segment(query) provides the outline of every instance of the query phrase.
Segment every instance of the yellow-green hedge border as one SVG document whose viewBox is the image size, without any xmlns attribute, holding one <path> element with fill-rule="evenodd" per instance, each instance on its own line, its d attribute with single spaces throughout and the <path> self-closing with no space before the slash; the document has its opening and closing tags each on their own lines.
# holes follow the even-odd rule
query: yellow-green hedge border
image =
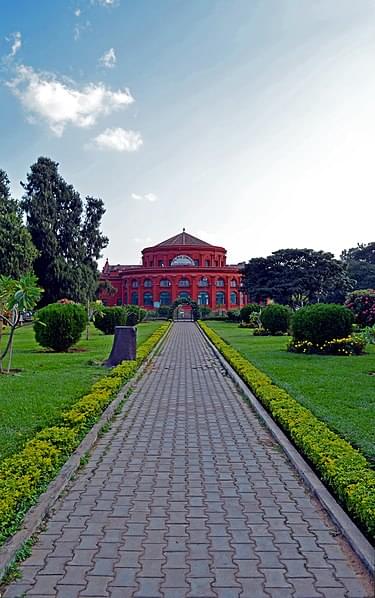
<svg viewBox="0 0 375 598">
<path fill-rule="evenodd" d="M 39 432 L 32 440 L 28 441 L 21 451 L 3 460 L 0 465 L 0 545 L 17 530 L 26 512 L 55 476 L 68 457 L 79 444 L 85 434 L 94 424 L 120 388 L 134 376 L 136 371 L 166 332 L 169 326 L 169 322 L 161 325 L 152 335 L 137 348 L 137 360 L 124 362 L 116 367 L 106 376 L 94 384 L 91 388 L 90 393 L 82 397 L 69 409 L 62 413 L 62 420 L 61 425 L 46 428 Z"/>
<path fill-rule="evenodd" d="M 375 535 L 375 473 L 370 467 L 365 457 L 337 434 L 294 399 L 284 390 L 275 385 L 269 377 L 258 369 L 203 322 L 198 322 L 201 328 L 234 369 L 293 441 L 300 451 L 304 454 L 352 517 L 373 540 Z"/>
</svg>

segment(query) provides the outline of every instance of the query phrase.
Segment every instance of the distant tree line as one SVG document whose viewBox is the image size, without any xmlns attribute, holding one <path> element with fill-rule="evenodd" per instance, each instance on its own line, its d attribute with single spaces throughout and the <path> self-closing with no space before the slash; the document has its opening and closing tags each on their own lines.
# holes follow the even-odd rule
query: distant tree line
<svg viewBox="0 0 375 598">
<path fill-rule="evenodd" d="M 18 279 L 25 273 L 34 272 L 44 292 L 42 296 L 41 305 L 54 302 L 62 298 L 66 298 L 79 302 L 84 302 L 93 298 L 98 284 L 98 274 L 97 261 L 109 240 L 101 233 L 101 221 L 105 211 L 104 204 L 101 199 L 89 196 L 83 201 L 79 193 L 58 172 L 58 164 L 47 157 L 41 157 L 31 166 L 26 183 L 21 183 L 25 193 L 20 201 L 13 199 L 10 192 L 10 182 L 5 171 L 0 169 L 0 274 Z"/>
<path fill-rule="evenodd" d="M 34 272 L 43 290 L 41 305 L 51 303 L 63 298 L 84 302 L 92 299 L 98 287 L 98 275 L 97 261 L 109 240 L 101 233 L 101 223 L 105 210 L 102 199 L 88 196 L 83 201 L 80 195 L 59 173 L 57 163 L 46 157 L 40 157 L 31 167 L 23 186 L 24 194 L 20 202 L 11 197 L 9 180 L 5 171 L 0 169 L 0 274 L 18 279 L 24 274 Z M 340 259 L 335 259 L 332 253 L 307 249 L 281 249 L 264 258 L 252 258 L 245 266 L 245 286 L 251 301 L 262 302 L 270 298 L 279 303 L 300 306 L 307 302 L 343 302 L 348 292 L 358 289 L 375 288 L 375 241 L 342 251 Z"/>
<path fill-rule="evenodd" d="M 245 286 L 248 294 L 252 301 L 263 302 L 270 298 L 278 303 L 301 306 L 305 303 L 325 302 L 330 303 L 343 303 L 348 292 L 353 290 L 375 288 L 375 241 L 342 251 L 340 259 L 335 259 L 332 253 L 307 249 L 283 249 L 273 252 L 270 256 L 250 259 L 245 266 Z"/>
</svg>

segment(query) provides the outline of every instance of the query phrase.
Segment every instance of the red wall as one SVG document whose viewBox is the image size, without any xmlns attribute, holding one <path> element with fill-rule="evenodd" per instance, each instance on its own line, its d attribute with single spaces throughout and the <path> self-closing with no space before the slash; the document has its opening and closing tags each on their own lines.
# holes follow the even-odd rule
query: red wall
<svg viewBox="0 0 375 598">
<path fill-rule="evenodd" d="M 154 309 L 154 302 L 163 302 L 163 293 L 169 293 L 170 304 L 174 302 L 183 292 L 188 293 L 191 299 L 203 305 L 200 293 L 208 293 L 208 307 L 214 310 L 219 309 L 235 309 L 241 307 L 245 301 L 240 289 L 242 278 L 240 270 L 235 266 L 226 266 L 226 249 L 219 247 L 210 246 L 196 247 L 197 246 L 158 247 L 143 249 L 142 266 L 111 266 L 107 263 L 104 268 L 100 280 L 107 280 L 117 289 L 117 293 L 112 296 L 102 292 L 101 298 L 108 305 L 129 304 L 134 302 L 137 293 L 138 305 L 150 309 Z M 180 266 L 171 266 L 170 262 L 177 256 L 185 255 L 195 261 L 196 265 Z M 163 286 L 159 283 L 163 280 L 170 281 L 170 286 Z M 202 280 L 205 276 L 208 281 L 208 286 L 202 286 Z M 182 286 L 181 279 L 188 281 L 188 286 Z M 237 302 L 232 302 L 235 295 Z M 145 297 L 145 293 L 152 293 L 149 295 Z M 224 295 L 217 296 L 217 292 Z"/>
</svg>

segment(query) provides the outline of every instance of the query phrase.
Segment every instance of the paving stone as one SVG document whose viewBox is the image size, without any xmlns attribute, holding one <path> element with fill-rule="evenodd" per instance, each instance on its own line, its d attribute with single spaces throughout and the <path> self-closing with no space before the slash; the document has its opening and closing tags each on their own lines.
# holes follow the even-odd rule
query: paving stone
<svg viewBox="0 0 375 598">
<path fill-rule="evenodd" d="M 85 590 L 80 593 L 80 596 L 91 597 L 89 598 L 98 597 L 103 598 L 110 595 L 107 590 L 108 583 L 112 580 L 112 576 L 97 576 L 93 577 L 90 575 L 88 575 L 87 580 L 87 586 Z"/>
<path fill-rule="evenodd" d="M 24 578 L 13 583 L 5 590 L 4 598 L 19 596 L 70 598 L 78 597 L 141 598 L 258 598 L 367 598 L 372 594 L 368 578 L 350 567 L 355 556 L 349 551 L 343 553 L 335 525 L 326 521 L 302 482 L 265 427 L 242 398 L 194 324 L 179 323 L 174 325 L 160 352 L 135 387 L 123 410 L 93 449 L 89 464 L 78 472 L 33 549 L 32 554 L 20 567 Z"/>
<path fill-rule="evenodd" d="M 240 580 L 242 591 L 240 594 L 241 598 L 276 598 L 277 595 L 272 596 L 272 593 L 266 592 L 264 585 L 264 580 L 258 579 L 242 579 Z"/>
</svg>

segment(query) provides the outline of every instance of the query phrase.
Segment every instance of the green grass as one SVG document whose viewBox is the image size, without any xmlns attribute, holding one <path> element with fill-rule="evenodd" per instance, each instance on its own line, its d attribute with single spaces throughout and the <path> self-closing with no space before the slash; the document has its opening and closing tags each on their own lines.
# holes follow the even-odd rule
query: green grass
<svg viewBox="0 0 375 598">
<path fill-rule="evenodd" d="M 108 358 L 114 336 L 105 336 L 93 327 L 90 328 L 90 340 L 81 340 L 76 346 L 83 352 L 61 353 L 45 352 L 35 341 L 32 327 L 26 327 L 16 331 L 12 367 L 22 369 L 20 373 L 13 375 L 0 375 L 0 460 L 16 451 L 39 430 L 58 421 L 60 413 L 88 391 L 93 383 L 109 371 L 96 363 Z M 160 322 L 147 322 L 138 325 L 137 342 L 142 343 L 160 326 Z"/>
<path fill-rule="evenodd" d="M 361 450 L 370 461 L 375 462 L 375 440 L 374 436 L 375 424 L 375 376 L 371 376 L 368 372 L 375 372 L 375 346 L 367 346 L 368 355 L 345 357 L 329 356 L 303 355 L 289 353 L 285 350 L 289 337 L 254 337 L 248 329 L 242 329 L 233 324 L 210 321 L 207 324 L 218 334 L 258 368 L 268 374 L 274 383 L 288 391 L 290 395 L 312 411 L 316 416 L 328 424 L 330 428 Z"/>
</svg>

